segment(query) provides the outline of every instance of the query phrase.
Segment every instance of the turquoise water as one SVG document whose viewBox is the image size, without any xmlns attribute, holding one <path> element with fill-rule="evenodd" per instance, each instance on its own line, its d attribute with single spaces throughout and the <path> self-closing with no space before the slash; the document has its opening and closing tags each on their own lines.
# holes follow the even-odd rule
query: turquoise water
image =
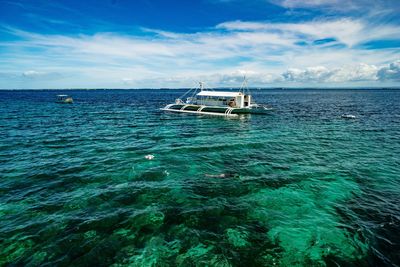
<svg viewBox="0 0 400 267">
<path fill-rule="evenodd" d="M 83 90 L 66 92 L 76 100 L 73 105 L 55 104 L 54 97 L 59 91 L 0 91 L 0 175 L 0 265 L 55 266 L 331 266 L 400 266 L 400 103 L 400 90 L 274 90 L 254 91 L 253 96 L 261 103 L 268 103 L 276 108 L 270 115 L 249 115 L 236 118 L 209 117 L 162 112 L 158 109 L 184 93 L 180 90 Z M 357 119 L 342 119 L 341 114 L 354 114 Z M 151 161 L 145 155 L 155 155 Z"/>
</svg>

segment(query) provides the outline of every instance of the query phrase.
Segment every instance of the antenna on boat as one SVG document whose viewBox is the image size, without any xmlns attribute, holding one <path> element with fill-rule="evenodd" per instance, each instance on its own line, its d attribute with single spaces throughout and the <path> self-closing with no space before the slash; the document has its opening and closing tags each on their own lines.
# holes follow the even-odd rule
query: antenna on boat
<svg viewBox="0 0 400 267">
<path fill-rule="evenodd" d="M 204 83 L 203 82 L 199 82 L 200 87 L 200 91 L 203 91 L 204 87 Z"/>
<path fill-rule="evenodd" d="M 247 78 L 245 74 L 243 76 L 243 81 L 240 89 L 241 89 L 240 91 L 244 94 L 246 94 L 246 92 L 249 93 L 249 91 L 247 83 Z"/>
</svg>

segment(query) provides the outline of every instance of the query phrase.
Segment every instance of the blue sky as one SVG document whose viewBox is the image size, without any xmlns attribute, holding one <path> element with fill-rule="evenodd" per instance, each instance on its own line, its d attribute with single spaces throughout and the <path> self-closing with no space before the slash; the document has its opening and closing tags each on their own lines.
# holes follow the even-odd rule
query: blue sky
<svg viewBox="0 0 400 267">
<path fill-rule="evenodd" d="M 397 0 L 199 0 L 184 1 L 122 0 L 51 1 L 35 0 L 30 1 L 0 0 L 0 89 L 30 88 L 136 88 L 191 87 L 198 81 L 204 81 L 209 87 L 224 86 L 240 86 L 243 75 L 248 77 L 250 86 L 265 87 L 400 87 L 400 5 Z"/>
</svg>

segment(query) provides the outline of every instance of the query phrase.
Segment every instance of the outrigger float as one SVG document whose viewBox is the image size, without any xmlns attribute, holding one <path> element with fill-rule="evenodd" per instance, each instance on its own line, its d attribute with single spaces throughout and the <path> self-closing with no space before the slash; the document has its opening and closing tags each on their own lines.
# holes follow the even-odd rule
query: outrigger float
<svg viewBox="0 0 400 267">
<path fill-rule="evenodd" d="M 199 88 L 191 89 L 179 98 L 175 100 L 175 103 L 167 105 L 160 110 L 175 112 L 201 114 L 208 115 L 231 116 L 237 116 L 240 114 L 264 114 L 273 109 L 272 108 L 256 104 L 252 102 L 252 98 L 247 87 L 246 78 L 238 92 L 205 90 L 202 81 Z M 191 96 L 186 98 L 185 103 L 182 99 L 190 93 L 192 92 Z"/>
</svg>

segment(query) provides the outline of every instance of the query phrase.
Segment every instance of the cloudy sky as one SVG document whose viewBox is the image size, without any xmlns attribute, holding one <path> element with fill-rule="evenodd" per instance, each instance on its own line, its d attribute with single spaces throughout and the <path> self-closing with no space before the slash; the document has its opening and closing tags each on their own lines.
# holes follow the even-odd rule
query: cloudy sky
<svg viewBox="0 0 400 267">
<path fill-rule="evenodd" d="M 0 89 L 31 88 L 132 88 L 191 87 L 198 81 L 205 81 L 209 87 L 225 87 L 240 86 L 244 73 L 248 78 L 251 87 L 400 87 L 400 0 L 180 0 L 89 0 L 81 1 L 71 0 L 0 0 Z"/>
</svg>

